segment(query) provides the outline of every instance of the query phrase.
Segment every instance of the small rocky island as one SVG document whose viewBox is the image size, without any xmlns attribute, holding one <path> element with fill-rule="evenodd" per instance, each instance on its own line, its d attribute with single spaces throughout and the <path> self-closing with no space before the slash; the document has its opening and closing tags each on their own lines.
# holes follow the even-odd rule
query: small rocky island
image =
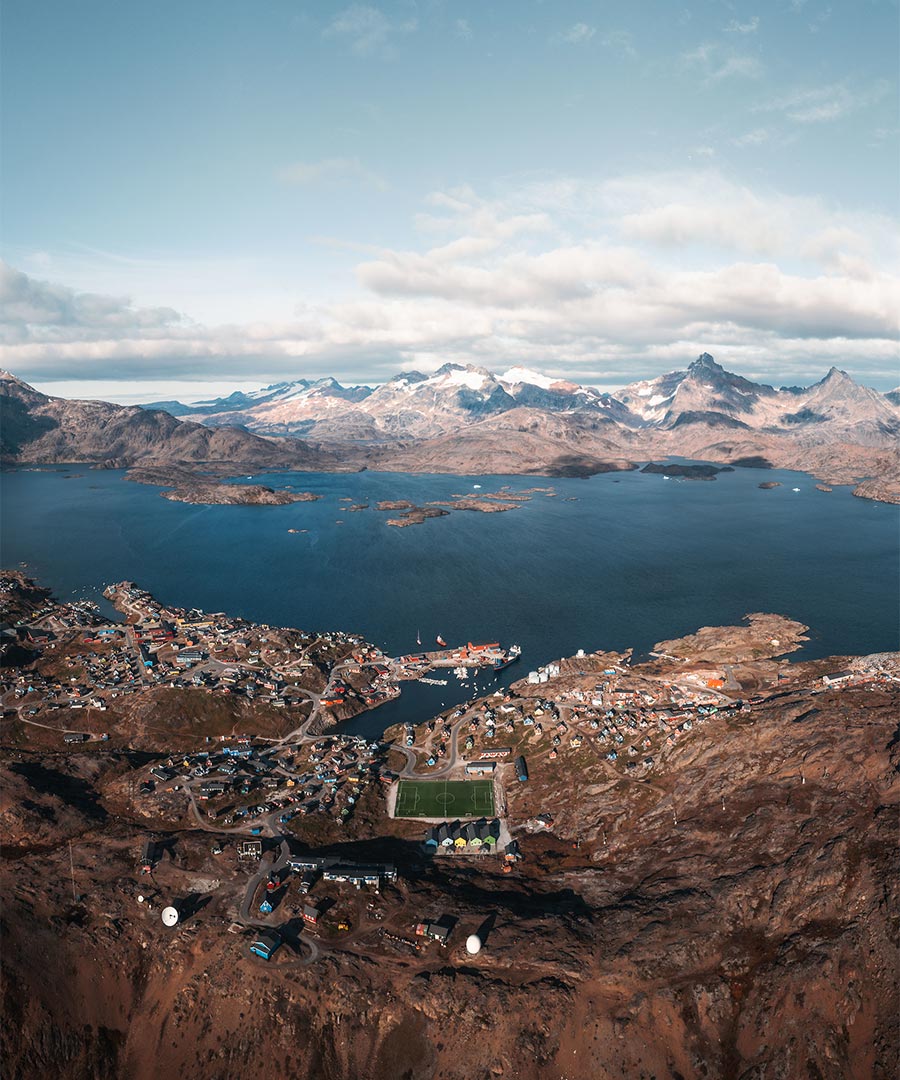
<svg viewBox="0 0 900 1080">
<path fill-rule="evenodd" d="M 763 490 L 768 490 L 776 488 L 783 485 L 779 482 L 773 481 L 767 481 L 759 483 L 757 487 Z"/>
<path fill-rule="evenodd" d="M 376 509 L 380 511 L 405 511 L 413 509 L 415 504 L 407 500 L 382 500 L 377 503 Z"/>
<path fill-rule="evenodd" d="M 298 502 L 315 501 L 321 497 L 307 492 L 298 493 L 275 489 L 262 485 L 231 484 L 215 482 L 207 482 L 178 486 L 160 493 L 162 497 L 172 501 L 201 505 L 286 505 Z"/>
<path fill-rule="evenodd" d="M 195 473 L 188 469 L 172 467 L 143 467 L 130 470 L 126 477 L 134 482 L 167 487 L 159 494 L 168 500 L 198 505 L 286 505 L 298 502 L 317 501 L 321 496 L 308 492 L 296 492 L 255 484 L 234 484 Z"/>
<path fill-rule="evenodd" d="M 436 501 L 429 504 L 435 506 L 448 506 L 456 510 L 462 510 L 486 513 L 498 513 L 517 508 L 517 501 L 474 497 L 453 496 L 453 501 Z"/>
<path fill-rule="evenodd" d="M 420 507 L 412 505 L 398 517 L 387 519 L 387 525 L 401 528 L 422 523 L 429 518 L 434 518 L 448 515 L 449 511 L 436 507 Z"/>
<path fill-rule="evenodd" d="M 556 495 L 552 488 L 532 488 L 518 493 L 503 489 L 495 493 L 479 492 L 468 495 L 454 493 L 449 500 L 436 500 L 429 502 L 426 507 L 419 507 L 406 500 L 381 501 L 377 505 L 377 510 L 388 511 L 403 511 L 400 517 L 388 519 L 387 524 L 398 527 L 421 523 L 430 518 L 446 516 L 453 510 L 461 510 L 485 513 L 500 513 L 517 508 L 521 503 L 530 501 L 534 492 L 542 492 L 550 497 Z"/>
</svg>

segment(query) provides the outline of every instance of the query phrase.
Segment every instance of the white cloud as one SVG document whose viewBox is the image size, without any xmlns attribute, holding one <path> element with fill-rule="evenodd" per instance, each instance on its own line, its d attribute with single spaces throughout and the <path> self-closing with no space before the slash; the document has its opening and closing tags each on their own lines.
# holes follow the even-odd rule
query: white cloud
<svg viewBox="0 0 900 1080">
<path fill-rule="evenodd" d="M 379 9 L 368 5 L 354 4 L 339 13 L 323 30 L 323 37 L 345 41 L 354 53 L 361 56 L 381 55 L 387 57 L 393 55 L 393 42 L 399 36 L 407 35 L 417 30 L 417 21 L 413 19 L 398 21 L 391 19 Z"/>
<path fill-rule="evenodd" d="M 315 183 L 325 180 L 332 181 L 337 179 L 350 180 L 358 180 L 384 191 L 387 186 L 383 178 L 363 166 L 358 157 L 335 157 L 312 162 L 296 162 L 278 169 L 277 178 L 284 183 L 301 185 Z"/>
<path fill-rule="evenodd" d="M 736 78 L 758 79 L 763 75 L 764 67 L 758 57 L 751 55 L 731 52 L 718 43 L 706 42 L 681 55 L 681 61 L 689 69 L 697 70 L 702 74 L 707 85 L 713 85 L 725 79 Z"/>
<path fill-rule="evenodd" d="M 770 137 L 769 131 L 764 128 L 756 128 L 730 140 L 732 145 L 739 148 L 759 146 L 769 141 Z"/>
<path fill-rule="evenodd" d="M 890 92 L 889 84 L 883 79 L 871 85 L 863 88 L 853 88 L 845 81 L 799 90 L 757 106 L 757 111 L 781 112 L 788 119 L 801 124 L 815 124 L 838 120 L 876 104 Z"/>
<path fill-rule="evenodd" d="M 710 60 L 718 47 L 715 44 L 706 42 L 699 45 L 693 49 L 683 53 L 681 58 L 684 63 L 689 66 L 695 66 L 706 65 Z"/>
<path fill-rule="evenodd" d="M 712 168 L 688 172 L 627 176 L 598 183 L 576 178 L 547 178 L 484 197 L 466 186 L 432 194 L 416 223 L 425 242 L 402 249 L 386 248 L 360 257 L 354 291 L 325 305 L 298 307 L 293 317 L 240 324 L 198 325 L 165 308 L 145 308 L 125 300 L 80 293 L 9 271 L 4 275 L 5 365 L 26 377 L 165 378 L 234 377 L 268 379 L 302 374 L 330 374 L 372 382 L 408 367 L 434 368 L 444 361 L 549 366 L 585 381 L 626 382 L 633 376 L 684 361 L 702 348 L 721 352 L 735 368 L 794 382 L 832 362 L 864 372 L 895 370 L 896 311 L 900 302 L 896 247 L 890 223 L 875 215 L 845 212 L 822 201 L 741 186 Z"/>
<path fill-rule="evenodd" d="M 190 325 L 183 315 L 170 308 L 145 308 L 135 306 L 130 299 L 86 292 L 77 292 L 65 286 L 33 278 L 0 261 L 0 341 L 11 344 L 27 340 L 52 342 L 73 339 L 79 340 L 116 335 L 122 332 L 136 332 L 143 335 L 168 334 L 176 327 Z"/>
<path fill-rule="evenodd" d="M 596 34 L 596 27 L 587 24 L 583 22 L 577 22 L 565 30 L 559 32 L 555 35 L 553 40 L 560 43 L 576 45 L 584 44 L 590 41 Z"/>
<path fill-rule="evenodd" d="M 762 77 L 763 67 L 761 62 L 758 58 L 746 55 L 729 57 L 709 73 L 708 79 L 713 82 L 732 77 L 750 78 L 754 79 Z"/>
<path fill-rule="evenodd" d="M 600 39 L 602 46 L 629 58 L 633 58 L 637 56 L 637 51 L 634 45 L 632 35 L 627 31 L 621 30 L 617 30 L 606 33 Z"/>
<path fill-rule="evenodd" d="M 758 16 L 752 16 L 747 22 L 743 23 L 736 19 L 731 21 L 723 30 L 727 33 L 751 34 L 756 32 L 759 28 L 760 20 Z"/>
</svg>

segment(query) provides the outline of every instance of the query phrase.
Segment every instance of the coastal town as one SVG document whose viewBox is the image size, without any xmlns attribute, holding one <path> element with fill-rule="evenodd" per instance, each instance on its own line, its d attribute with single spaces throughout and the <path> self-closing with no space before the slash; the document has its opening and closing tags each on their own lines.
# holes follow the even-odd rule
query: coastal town
<svg viewBox="0 0 900 1080">
<path fill-rule="evenodd" d="M 95 605 L 85 601 L 60 605 L 33 590 L 34 611 L 3 629 L 5 647 L 16 646 L 36 660 L 3 691 L 28 723 L 40 724 L 39 716 L 65 708 L 104 712 L 121 705 L 126 697 L 155 689 L 197 689 L 287 711 L 305 731 L 321 730 L 400 695 L 400 682 L 426 678 L 432 669 L 464 665 L 501 669 L 519 657 L 515 646 L 509 651 L 494 643 L 440 649 L 392 658 L 357 635 L 331 631 L 318 634 L 254 623 L 227 615 L 165 606 L 130 581 L 106 587 L 104 596 L 122 617 L 121 622 L 104 619 Z M 0 582 L 0 592 L 5 595 L 29 589 L 18 576 L 6 574 Z M 56 726 L 68 736 L 91 738 L 96 732 Z"/>
<path fill-rule="evenodd" d="M 510 686 L 368 739 L 331 730 L 336 722 L 399 694 L 401 683 L 445 667 L 463 675 L 471 665 L 502 670 L 520 657 L 517 648 L 469 643 L 390 658 L 357 635 L 276 628 L 217 613 L 166 606 L 130 581 L 109 586 L 103 595 L 122 619 L 110 620 L 89 602 L 59 603 L 20 574 L 4 574 L 0 587 L 4 599 L 2 700 L 5 736 L 24 749 L 44 746 L 64 754 L 112 753 L 129 745 L 154 748 L 109 785 L 106 797 L 146 827 L 135 874 L 146 913 L 164 905 L 173 926 L 191 917 L 191 903 L 177 896 L 174 849 L 197 835 L 208 837 L 207 856 L 218 878 L 239 882 L 231 923 L 247 936 L 247 956 L 256 960 L 312 963 L 326 940 L 336 949 L 365 939 L 367 950 L 420 949 L 428 939 L 447 947 L 460 912 L 413 912 L 405 878 L 422 858 L 501 875 L 521 873 L 529 836 L 566 836 L 575 849 L 591 835 L 580 807 L 565 792 L 604 784 L 614 792 L 623 781 L 657 790 L 679 750 L 711 724 L 723 734 L 778 697 L 785 707 L 821 694 L 891 685 L 899 680 L 896 656 L 854 660 L 846 669 L 815 668 L 810 688 L 810 667 L 776 658 L 798 647 L 807 627 L 776 616 L 750 616 L 750 628 L 735 628 L 749 658 L 720 663 L 701 632 L 634 664 L 631 653 L 585 652 L 528 671 Z M 348 840 L 391 844 L 406 844 L 402 858 L 349 857 L 339 846 Z M 223 697 L 230 703 L 226 723 L 204 704 Z M 143 699 L 151 701 L 152 725 L 136 722 Z"/>
<path fill-rule="evenodd" d="M 53 873 L 11 873 L 8 883 L 14 909 L 68 922 L 71 946 L 112 955 L 158 951 L 183 968 L 196 947 L 228 973 L 233 995 L 245 987 L 293 987 L 299 971 L 321 988 L 350 971 L 354 987 L 374 963 L 384 980 L 435 979 L 441 971 L 469 971 L 511 988 L 525 981 L 579 978 L 572 960 L 593 932 L 575 885 L 596 905 L 633 887 L 636 853 L 648 831 L 667 858 L 679 858 L 679 839 L 711 814 L 745 829 L 756 811 L 736 786 L 732 746 L 774 776 L 790 802 L 828 788 L 836 759 L 822 740 L 841 737 L 860 761 L 869 724 L 896 703 L 900 673 L 898 654 L 788 661 L 806 639 L 806 626 L 779 615 L 750 614 L 742 626 L 710 628 L 656 645 L 651 654 L 587 650 L 528 669 L 515 647 L 465 642 L 389 657 L 353 633 L 307 632 L 164 604 L 131 581 L 107 587 L 102 610 L 85 600 L 62 603 L 17 571 L 0 577 L 5 849 L 26 866 L 38 857 Z M 475 667 L 501 671 L 519 661 L 517 680 L 368 737 L 341 731 L 341 721 L 396 695 L 407 680 L 462 676 Z M 768 751 L 750 752 L 760 738 Z"/>
</svg>

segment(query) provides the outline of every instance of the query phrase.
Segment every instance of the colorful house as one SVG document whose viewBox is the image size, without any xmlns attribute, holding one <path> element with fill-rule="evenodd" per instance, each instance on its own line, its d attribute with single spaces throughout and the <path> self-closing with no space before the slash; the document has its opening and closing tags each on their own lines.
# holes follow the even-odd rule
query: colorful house
<svg viewBox="0 0 900 1080">
<path fill-rule="evenodd" d="M 250 952 L 260 957 L 264 960 L 269 961 L 281 944 L 281 937 L 273 930 L 264 929 L 254 938 L 250 945 Z"/>
</svg>

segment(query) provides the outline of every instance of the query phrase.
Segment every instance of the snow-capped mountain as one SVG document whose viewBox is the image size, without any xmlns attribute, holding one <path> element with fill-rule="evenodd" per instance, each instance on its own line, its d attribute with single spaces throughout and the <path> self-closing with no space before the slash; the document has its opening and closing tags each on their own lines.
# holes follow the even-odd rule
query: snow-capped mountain
<svg viewBox="0 0 900 1080">
<path fill-rule="evenodd" d="M 320 401 L 331 398 L 353 402 L 359 401 L 372 393 L 372 388 L 365 386 L 344 387 L 331 377 L 313 381 L 302 379 L 277 383 L 249 392 L 236 391 L 226 397 L 199 401 L 189 405 L 174 401 L 159 401 L 143 405 L 144 409 L 160 409 L 176 416 L 215 416 L 255 409 L 261 406 L 303 401 L 310 398 Z"/>
<path fill-rule="evenodd" d="M 761 401 L 770 399 L 777 393 L 771 386 L 755 383 L 727 371 L 707 353 L 703 353 L 684 371 L 672 371 L 655 379 L 631 384 L 620 393 L 621 400 L 633 411 L 649 422 L 665 424 L 677 422 L 682 416 L 705 418 L 715 424 L 719 417 L 739 419 L 745 423 Z"/>
<path fill-rule="evenodd" d="M 50 399 L 9 376 L 0 381 L 4 461 L 98 460 L 129 464 L 147 458 L 176 462 L 259 463 L 279 467 L 372 468 L 388 471 L 501 472 L 571 476 L 633 466 L 637 462 L 676 456 L 735 464 L 758 464 L 811 471 L 830 483 L 849 483 L 861 477 L 887 478 L 877 498 L 900 498 L 900 484 L 896 484 L 900 408 L 886 396 L 860 385 L 836 367 L 812 386 L 775 388 L 732 374 L 704 353 L 685 369 L 633 384 L 616 396 L 517 366 L 498 374 L 472 365 L 447 364 L 432 373 L 404 372 L 378 387 L 343 387 L 333 379 L 292 381 L 187 406 L 175 402 L 154 410 Z"/>
<path fill-rule="evenodd" d="M 828 425 L 831 435 L 870 445 L 898 432 L 898 410 L 886 396 L 857 383 L 845 372 L 833 367 L 823 379 L 809 387 L 774 388 L 766 384 L 756 383 L 727 371 L 705 352 L 684 371 L 670 372 L 656 379 L 632 384 L 620 393 L 621 400 L 634 412 L 655 426 L 666 428 L 701 423 L 713 427 L 806 433 L 821 425 Z"/>
<path fill-rule="evenodd" d="M 699 426 L 705 429 L 781 432 L 819 440 L 826 427 L 830 438 L 848 439 L 864 445 L 878 445 L 898 432 L 899 408 L 885 396 L 856 383 L 835 367 L 819 382 L 809 387 L 776 388 L 729 372 L 705 352 L 687 367 L 629 385 L 614 395 L 517 365 L 499 374 L 478 366 L 447 363 L 429 375 L 415 371 L 400 373 L 378 387 L 344 386 L 332 379 L 290 381 L 189 406 L 168 402 L 155 405 L 180 417 L 195 419 L 211 427 L 241 425 L 259 434 L 308 436 L 324 442 L 385 444 L 398 440 L 434 439 L 467 430 L 474 425 L 515 410 L 527 410 L 529 426 L 542 414 L 576 417 L 592 426 L 608 424 L 633 431 L 682 429 Z"/>
<path fill-rule="evenodd" d="M 564 380 L 557 380 L 523 368 L 514 368 L 499 376 L 482 367 L 447 363 L 430 375 L 414 371 L 401 373 L 377 387 L 344 387 L 332 379 L 280 383 L 248 394 L 237 393 L 215 400 L 187 406 L 176 402 L 162 402 L 146 407 L 163 409 L 181 417 L 190 417 L 212 426 L 240 424 L 258 432 L 269 434 L 310 434 L 323 439 L 340 438 L 352 432 L 377 441 L 384 438 L 429 438 L 457 430 L 479 420 L 523 406 L 557 413 L 596 408 L 604 417 L 628 424 L 636 421 L 629 411 L 608 394 Z"/>
<path fill-rule="evenodd" d="M 555 379 L 526 368 L 513 367 L 498 377 L 501 384 L 515 401 L 517 405 L 554 411 L 569 411 L 581 409 L 597 410 L 608 419 L 615 420 L 628 426 L 639 424 L 640 420 L 620 399 L 589 386 L 583 386 L 567 380 Z"/>
</svg>

